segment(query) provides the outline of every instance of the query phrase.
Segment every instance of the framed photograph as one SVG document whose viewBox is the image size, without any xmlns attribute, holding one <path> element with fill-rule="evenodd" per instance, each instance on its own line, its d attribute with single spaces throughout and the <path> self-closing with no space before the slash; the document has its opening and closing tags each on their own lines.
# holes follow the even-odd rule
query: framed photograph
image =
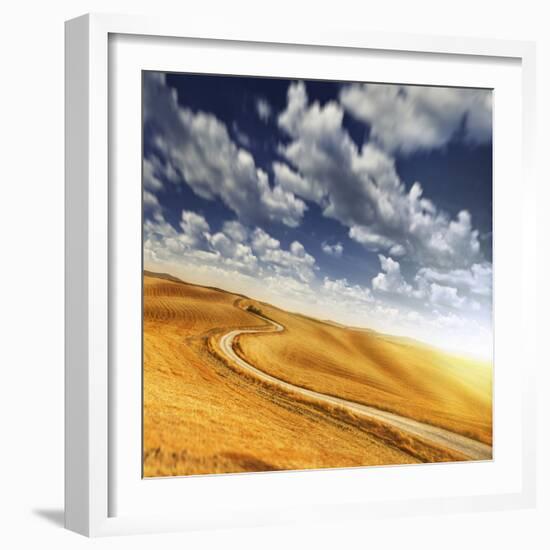
<svg viewBox="0 0 550 550">
<path fill-rule="evenodd" d="M 66 528 L 90 536 L 410 514 L 525 507 L 535 503 L 534 383 L 536 302 L 527 267 L 537 260 L 533 241 L 535 185 L 530 175 L 534 112 L 534 47 L 531 43 L 335 31 L 308 31 L 298 37 L 284 31 L 195 28 L 171 20 L 91 14 L 66 23 Z"/>
</svg>

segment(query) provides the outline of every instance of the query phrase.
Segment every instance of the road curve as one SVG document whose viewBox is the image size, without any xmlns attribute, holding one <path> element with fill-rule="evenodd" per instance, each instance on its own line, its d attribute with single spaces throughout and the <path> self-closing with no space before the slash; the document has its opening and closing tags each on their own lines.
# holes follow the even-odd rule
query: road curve
<svg viewBox="0 0 550 550">
<path fill-rule="evenodd" d="M 233 330 L 223 335 L 219 341 L 221 351 L 229 360 L 259 379 L 287 390 L 327 403 L 343 407 L 354 413 L 381 421 L 411 435 L 417 436 L 429 442 L 460 453 L 472 460 L 490 460 L 492 456 L 492 447 L 480 442 L 441 428 L 369 406 L 304 388 L 287 382 L 269 374 L 255 367 L 239 356 L 235 351 L 233 345 L 236 337 L 243 334 L 254 334 L 278 332 L 282 332 L 285 328 L 278 323 L 260 315 L 256 315 L 272 325 L 264 328 Z"/>
</svg>

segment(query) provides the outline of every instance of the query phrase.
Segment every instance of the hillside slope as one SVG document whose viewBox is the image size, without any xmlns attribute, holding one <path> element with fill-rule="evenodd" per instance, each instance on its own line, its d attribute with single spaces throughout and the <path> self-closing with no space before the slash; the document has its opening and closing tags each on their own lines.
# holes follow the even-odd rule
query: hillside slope
<svg viewBox="0 0 550 550">
<path fill-rule="evenodd" d="M 220 360 L 212 351 L 210 343 L 231 329 L 263 326 L 266 322 L 245 307 L 252 305 L 279 320 L 287 329 L 284 333 L 241 336 L 238 351 L 259 367 L 301 384 L 309 384 L 353 400 L 379 404 L 405 412 L 407 397 L 399 394 L 410 388 L 408 398 L 422 399 L 408 408 L 408 413 L 428 416 L 435 422 L 442 421 L 437 415 L 452 408 L 451 401 L 461 408 L 452 419 L 454 423 L 467 425 L 468 432 L 477 428 L 480 433 L 490 434 L 490 420 L 466 408 L 467 400 L 478 394 L 476 405 L 484 402 L 483 390 L 471 391 L 475 384 L 466 376 L 460 377 L 463 367 L 449 367 L 452 376 L 436 371 L 437 376 L 428 385 L 421 383 L 401 362 L 385 371 L 380 356 L 391 362 L 406 352 L 398 344 L 385 342 L 380 335 L 338 327 L 286 312 L 221 290 L 179 282 L 171 277 L 145 274 L 144 286 L 144 475 L 154 476 L 411 463 L 423 461 L 460 460 L 461 456 L 420 443 L 386 428 L 297 399 L 244 376 Z M 434 366 L 420 371 L 423 376 L 433 376 Z M 406 383 L 394 377 L 408 376 Z M 440 388 L 445 397 L 436 396 Z M 372 338 L 382 342 L 374 346 Z M 447 409 L 441 404 L 449 399 Z"/>
</svg>

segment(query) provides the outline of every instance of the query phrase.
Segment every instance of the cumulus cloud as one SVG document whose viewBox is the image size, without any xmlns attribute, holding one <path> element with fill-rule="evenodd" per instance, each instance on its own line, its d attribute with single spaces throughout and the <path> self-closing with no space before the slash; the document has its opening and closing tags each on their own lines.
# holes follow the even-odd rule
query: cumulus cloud
<svg viewBox="0 0 550 550">
<path fill-rule="evenodd" d="M 272 108 L 269 102 L 264 98 L 257 98 L 255 103 L 256 111 L 259 117 L 264 123 L 268 122 L 272 115 Z"/>
<path fill-rule="evenodd" d="M 434 282 L 442 285 L 453 286 L 480 296 L 489 297 L 492 293 L 492 265 L 487 262 L 479 264 L 475 264 L 467 269 L 459 269 L 447 271 L 438 270 L 426 267 L 420 269 L 417 274 L 416 279 L 421 285 L 424 281 L 428 283 Z"/>
<path fill-rule="evenodd" d="M 227 235 L 223 232 L 217 232 L 209 238 L 209 244 L 212 249 L 219 254 L 225 265 L 238 270 L 243 273 L 250 274 L 255 274 L 258 264 L 258 259 L 254 254 L 251 247 L 233 239 L 231 235 Z"/>
<path fill-rule="evenodd" d="M 279 240 L 274 238 L 264 230 L 258 227 L 252 230 L 235 220 L 225 222 L 220 231 L 213 233 L 207 220 L 201 214 L 183 209 L 179 226 L 181 231 L 175 229 L 159 214 L 155 220 L 146 220 L 144 227 L 144 247 L 154 261 L 173 261 L 179 263 L 195 262 L 233 270 L 262 279 L 266 277 L 279 277 L 292 278 L 301 283 L 311 282 L 315 276 L 316 261 L 314 257 L 308 253 L 299 241 L 293 241 L 287 249 L 283 248 Z"/>
<path fill-rule="evenodd" d="M 280 248 L 280 241 L 270 236 L 267 232 L 260 228 L 256 228 L 253 232 L 251 240 L 252 245 L 257 252 L 262 255 L 266 254 L 268 250 L 275 250 Z"/>
<path fill-rule="evenodd" d="M 300 281 L 305 282 L 311 281 L 314 277 L 314 271 L 315 261 L 314 257 L 307 253 L 302 244 L 297 241 L 293 241 L 290 246 L 289 250 L 284 250 L 281 246 L 280 241 L 272 237 L 261 228 L 257 228 L 252 232 L 251 243 L 252 248 L 261 261 L 270 266 L 271 270 L 278 274 L 287 276 L 291 275 L 297 277 Z"/>
<path fill-rule="evenodd" d="M 330 244 L 326 242 L 322 242 L 322 249 L 325 254 L 336 257 L 338 258 L 342 256 L 344 248 L 342 244 L 339 242 L 334 244 Z"/>
<path fill-rule="evenodd" d="M 349 283 L 346 278 L 340 279 L 332 279 L 328 277 L 324 277 L 322 287 L 321 287 L 324 292 L 324 296 L 331 298 L 340 304 L 343 300 L 353 305 L 357 306 L 357 303 L 369 303 L 373 301 L 372 293 L 368 287 L 363 287 L 359 285 L 353 285 Z"/>
<path fill-rule="evenodd" d="M 143 196 L 143 206 L 145 211 L 156 211 L 161 209 L 160 203 L 155 195 L 149 191 L 145 190 Z"/>
<path fill-rule="evenodd" d="M 157 191 L 163 189 L 163 185 L 156 172 L 155 166 L 154 162 L 150 159 L 144 157 L 143 166 L 143 182 L 145 190 L 150 190 Z"/>
<path fill-rule="evenodd" d="M 372 290 L 405 295 L 411 295 L 413 291 L 412 286 L 407 283 L 401 273 L 400 264 L 390 257 L 386 257 L 380 254 L 379 259 L 382 271 L 372 280 Z"/>
<path fill-rule="evenodd" d="M 475 289 L 485 292 L 482 281 L 476 281 L 472 278 L 474 273 L 482 273 L 485 278 L 485 268 L 476 265 L 470 270 L 456 270 L 446 273 L 424 268 L 419 269 L 414 279 L 414 285 L 407 282 L 401 271 L 401 267 L 398 261 L 380 254 L 379 259 L 382 271 L 372 279 L 372 285 L 373 291 L 388 294 L 397 295 L 417 301 L 417 307 L 426 306 L 439 306 L 445 308 L 479 311 L 481 307 L 480 303 L 471 296 Z M 455 282 L 458 286 L 452 286 Z"/>
<path fill-rule="evenodd" d="M 310 284 L 302 282 L 294 277 L 278 274 L 267 274 L 261 281 L 262 288 L 270 293 L 270 296 L 278 296 L 284 299 L 286 298 L 291 300 L 289 308 L 293 309 L 296 308 L 300 309 L 304 304 L 315 300 L 315 291 Z"/>
<path fill-rule="evenodd" d="M 232 239 L 237 242 L 243 242 L 247 240 L 248 236 L 248 229 L 244 225 L 239 222 L 235 220 L 231 220 L 223 223 L 222 229 L 223 233 L 230 237 Z"/>
<path fill-rule="evenodd" d="M 180 238 L 182 242 L 192 247 L 197 248 L 205 244 L 208 240 L 210 228 L 208 223 L 204 217 L 191 211 L 183 210 L 181 215 L 180 226 L 183 232 Z"/>
<path fill-rule="evenodd" d="M 333 218 L 349 228 L 349 236 L 370 250 L 397 256 L 407 255 L 409 259 L 421 265 L 445 269 L 464 269 L 482 260 L 478 231 L 473 228 L 469 211 L 461 211 L 454 220 L 424 195 L 420 183 L 416 183 L 408 190 L 397 174 L 394 159 L 374 143 L 369 142 L 358 148 L 343 126 L 343 109 L 336 101 L 329 101 L 322 106 L 317 102 L 309 104 L 304 84 L 300 82 L 289 86 L 287 108 L 279 115 L 278 124 L 291 138 L 290 142 L 280 146 L 281 152 L 298 171 L 294 178 L 297 183 L 284 184 L 298 193 L 298 187 L 321 207 L 325 216 Z"/>
<path fill-rule="evenodd" d="M 322 200 L 324 193 L 322 188 L 314 183 L 308 181 L 296 172 L 291 169 L 288 165 L 280 162 L 274 162 L 272 167 L 276 184 L 286 191 L 290 192 L 304 199 L 319 203 Z"/>
<path fill-rule="evenodd" d="M 457 289 L 453 287 L 437 285 L 437 283 L 431 283 L 430 288 L 430 299 L 433 304 L 459 309 L 465 303 L 465 298 L 458 295 Z"/>
<path fill-rule="evenodd" d="M 219 199 L 245 222 L 252 224 L 267 220 L 281 222 L 291 227 L 298 226 L 306 208 L 305 203 L 290 192 L 277 185 L 272 188 L 267 173 L 257 167 L 251 154 L 233 142 L 224 123 L 211 114 L 202 112 L 194 112 L 178 105 L 177 92 L 166 85 L 163 76 L 156 73 L 147 73 L 144 82 L 144 118 L 154 135 L 153 144 L 183 177 L 185 181 L 198 196 L 208 200 Z"/>
<path fill-rule="evenodd" d="M 289 85 L 287 106 L 284 112 L 281 113 L 278 118 L 278 123 L 280 127 L 286 130 L 288 134 L 295 135 L 307 109 L 308 100 L 304 83 L 302 81 Z"/>
<path fill-rule="evenodd" d="M 146 209 L 161 209 L 158 199 L 157 194 L 165 190 L 164 181 L 175 184 L 179 183 L 180 177 L 176 170 L 170 162 L 162 162 L 155 154 L 151 154 L 143 158 L 143 177 L 144 199 L 144 205 Z"/>
<path fill-rule="evenodd" d="M 365 226 L 356 226 L 351 227 L 349 231 L 350 238 L 363 245 L 368 249 L 374 252 L 377 252 L 381 250 L 387 251 L 392 256 L 396 257 L 403 256 L 406 252 L 405 247 L 388 237 L 375 233 L 372 228 Z"/>
<path fill-rule="evenodd" d="M 280 241 L 261 228 L 250 228 L 235 220 L 225 221 L 218 232 L 212 232 L 211 224 L 197 212 L 183 210 L 178 229 L 166 222 L 159 211 L 144 222 L 144 252 L 146 261 L 157 265 L 165 263 L 178 265 L 200 274 L 200 281 L 215 284 L 224 280 L 223 287 L 230 289 L 235 284 L 235 290 L 274 301 L 288 308 L 323 318 L 330 312 L 330 318 L 351 325 L 366 326 L 395 334 L 409 334 L 428 341 L 440 341 L 441 335 L 451 339 L 456 329 L 465 330 L 485 342 L 488 322 L 478 320 L 469 300 L 454 288 L 422 279 L 424 286 L 410 284 L 406 281 L 396 260 L 380 255 L 381 271 L 372 287 L 351 283 L 345 278 L 317 277 L 316 262 L 299 241 L 292 241 L 288 247 L 283 247 Z M 415 300 L 423 307 L 413 308 L 409 300 Z M 400 297 L 396 303 L 392 296 Z"/>
<path fill-rule="evenodd" d="M 371 126 L 371 138 L 388 151 L 399 151 L 406 154 L 421 150 L 427 150 L 441 147 L 448 143 L 458 132 L 462 132 L 465 140 L 476 143 L 482 143 L 490 140 L 492 133 L 492 94 L 490 90 L 483 90 L 419 86 L 405 86 L 374 84 L 352 84 L 341 90 L 340 101 L 353 116 Z"/>
</svg>

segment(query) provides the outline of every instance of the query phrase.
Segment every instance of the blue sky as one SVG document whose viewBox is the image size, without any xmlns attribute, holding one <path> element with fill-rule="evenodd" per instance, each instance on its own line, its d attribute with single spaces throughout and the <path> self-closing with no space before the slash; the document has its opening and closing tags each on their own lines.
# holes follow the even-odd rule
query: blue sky
<svg viewBox="0 0 550 550">
<path fill-rule="evenodd" d="M 481 90 L 319 81 L 156 73 L 147 71 L 143 76 L 144 218 L 144 258 L 147 269 L 168 271 L 187 280 L 241 292 L 288 309 L 348 324 L 413 337 L 445 348 L 490 357 L 492 337 L 492 92 Z"/>
</svg>

